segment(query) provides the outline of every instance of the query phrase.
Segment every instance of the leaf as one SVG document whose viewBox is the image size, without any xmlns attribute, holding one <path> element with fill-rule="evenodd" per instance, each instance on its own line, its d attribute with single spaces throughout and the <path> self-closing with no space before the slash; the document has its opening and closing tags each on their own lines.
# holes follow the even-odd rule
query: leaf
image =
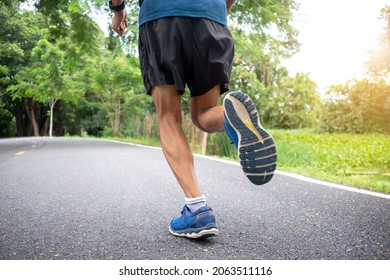
<svg viewBox="0 0 390 280">
<path fill-rule="evenodd" d="M 71 2 L 70 2 L 68 7 L 68 11 L 72 13 L 80 13 L 81 11 L 81 9 L 79 5 L 79 1 L 77 0 L 71 0 Z"/>
</svg>

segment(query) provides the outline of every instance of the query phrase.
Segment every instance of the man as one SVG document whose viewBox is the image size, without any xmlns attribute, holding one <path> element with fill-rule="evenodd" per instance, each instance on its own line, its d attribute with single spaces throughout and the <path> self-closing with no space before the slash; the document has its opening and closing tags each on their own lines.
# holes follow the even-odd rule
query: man
<svg viewBox="0 0 390 280">
<path fill-rule="evenodd" d="M 201 238 L 214 236 L 219 234 L 213 213 L 201 191 L 194 168 L 194 158 L 182 129 L 181 98 L 186 86 L 191 90 L 191 114 L 193 122 L 197 127 L 206 132 L 226 132 L 236 145 L 243 170 L 252 183 L 260 185 L 270 180 L 276 167 L 276 151 L 273 139 L 261 126 L 256 109 L 251 99 L 245 93 L 235 92 L 226 95 L 223 106 L 218 106 L 218 98 L 228 90 L 233 57 L 233 40 L 227 25 L 227 13 L 235 0 L 144 0 L 140 2 L 139 27 L 139 52 L 142 74 L 146 90 L 152 97 L 157 111 L 161 146 L 166 159 L 185 195 L 185 205 L 180 217 L 172 219 L 169 229 L 173 235 L 191 238 Z M 123 0 L 111 0 L 110 7 L 114 12 L 112 27 L 117 34 L 122 35 L 127 28 L 126 13 Z"/>
</svg>

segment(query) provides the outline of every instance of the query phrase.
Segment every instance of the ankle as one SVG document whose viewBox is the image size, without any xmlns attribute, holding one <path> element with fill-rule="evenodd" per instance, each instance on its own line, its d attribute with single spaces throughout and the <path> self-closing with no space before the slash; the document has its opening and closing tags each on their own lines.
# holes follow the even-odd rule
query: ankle
<svg viewBox="0 0 390 280">
<path fill-rule="evenodd" d="M 185 197 L 185 204 L 187 207 L 192 213 L 196 211 L 200 208 L 207 205 L 206 202 L 206 197 L 204 195 L 197 197 L 193 198 L 189 198 Z"/>
</svg>

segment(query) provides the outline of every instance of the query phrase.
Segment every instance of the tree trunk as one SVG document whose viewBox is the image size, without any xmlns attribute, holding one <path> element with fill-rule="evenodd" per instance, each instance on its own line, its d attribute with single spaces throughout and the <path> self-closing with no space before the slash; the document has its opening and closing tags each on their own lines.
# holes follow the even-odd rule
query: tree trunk
<svg viewBox="0 0 390 280">
<path fill-rule="evenodd" d="M 46 136 L 48 135 L 49 125 L 49 118 L 46 117 L 43 122 L 43 124 L 39 127 L 41 127 L 40 132 L 40 136 Z"/>
<path fill-rule="evenodd" d="M 29 136 L 29 128 L 31 127 L 30 122 L 27 115 L 24 104 L 24 99 L 20 100 L 18 99 L 14 101 L 15 103 L 15 113 L 17 132 L 17 137 L 20 137 Z"/>
<path fill-rule="evenodd" d="M 52 137 L 53 125 L 53 115 L 54 107 L 58 99 L 55 99 L 53 97 L 50 103 L 50 116 L 49 133 L 49 137 Z"/>
<path fill-rule="evenodd" d="M 114 124 L 112 129 L 113 133 L 113 136 L 117 137 L 118 136 L 119 136 L 120 118 L 121 109 L 120 106 L 120 99 L 118 98 L 116 102 L 115 114 L 114 119 Z"/>
<path fill-rule="evenodd" d="M 30 121 L 32 125 L 33 129 L 33 135 L 37 137 L 39 136 L 39 130 L 35 115 L 35 100 L 31 99 L 30 100 L 32 102 L 28 102 L 29 100 L 30 99 L 24 99 L 24 102 L 25 110 Z"/>
<path fill-rule="evenodd" d="M 108 118 L 111 126 L 111 128 L 113 131 L 114 123 L 111 112 L 107 104 L 102 96 L 101 95 L 97 97 L 101 100 L 101 101 L 106 111 L 107 115 Z"/>
<path fill-rule="evenodd" d="M 201 152 L 202 154 L 206 154 L 207 145 L 207 141 L 208 133 L 203 131 L 202 130 L 201 137 Z"/>
</svg>

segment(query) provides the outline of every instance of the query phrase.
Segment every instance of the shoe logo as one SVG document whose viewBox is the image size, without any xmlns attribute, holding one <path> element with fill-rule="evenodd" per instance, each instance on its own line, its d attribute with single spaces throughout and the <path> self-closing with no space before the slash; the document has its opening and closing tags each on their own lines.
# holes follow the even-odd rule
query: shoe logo
<svg viewBox="0 0 390 280">
<path fill-rule="evenodd" d="M 245 125 L 256 135 L 261 143 L 264 144 L 264 140 L 261 136 L 260 134 L 256 129 L 250 120 L 249 121 L 248 119 L 244 121 Z"/>
</svg>

